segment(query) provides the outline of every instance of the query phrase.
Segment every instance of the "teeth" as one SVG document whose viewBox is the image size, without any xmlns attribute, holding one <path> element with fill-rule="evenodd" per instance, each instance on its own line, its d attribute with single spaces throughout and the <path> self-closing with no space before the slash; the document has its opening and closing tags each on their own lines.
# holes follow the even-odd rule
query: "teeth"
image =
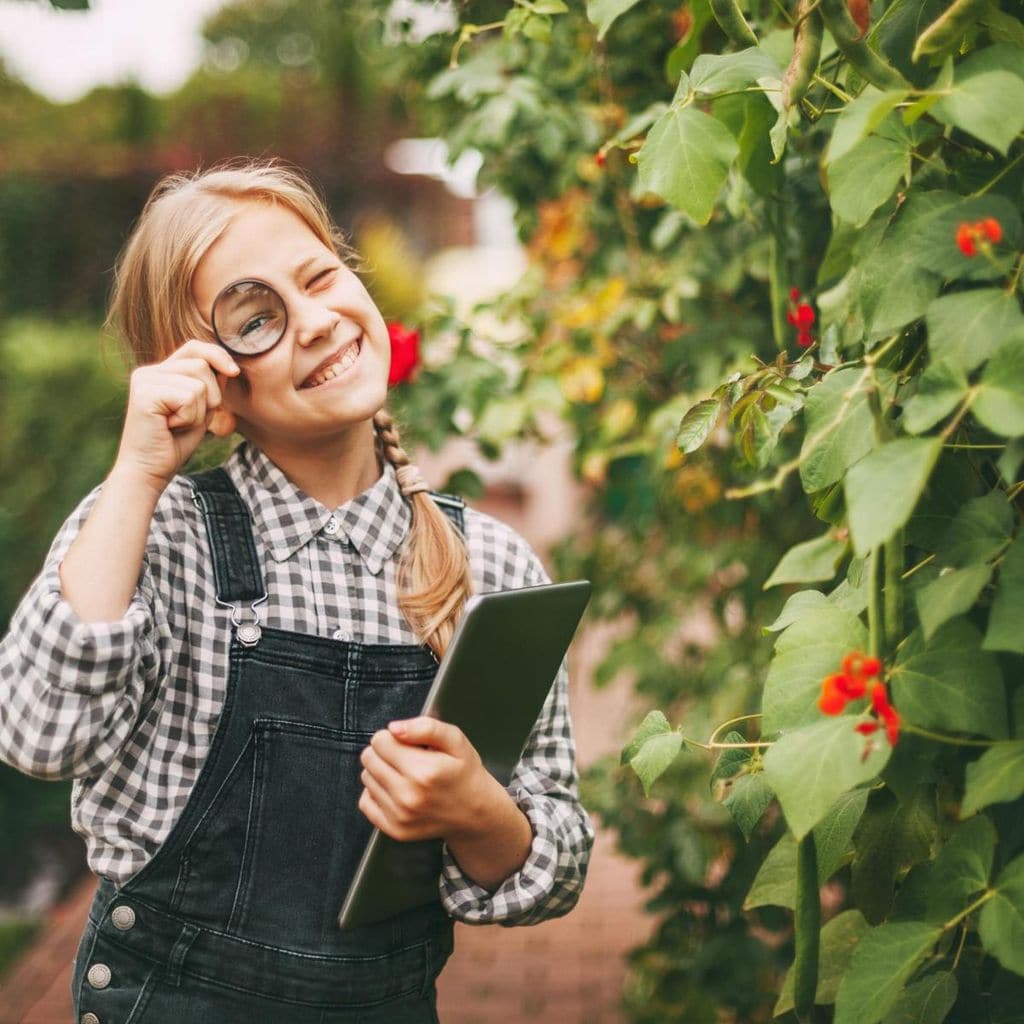
<svg viewBox="0 0 1024 1024">
<path fill-rule="evenodd" d="M 357 340 L 357 343 L 348 347 L 340 360 L 331 364 L 320 372 L 307 383 L 303 385 L 304 389 L 318 386 L 338 376 L 350 367 L 355 361 L 359 352 L 360 344 Z"/>
</svg>

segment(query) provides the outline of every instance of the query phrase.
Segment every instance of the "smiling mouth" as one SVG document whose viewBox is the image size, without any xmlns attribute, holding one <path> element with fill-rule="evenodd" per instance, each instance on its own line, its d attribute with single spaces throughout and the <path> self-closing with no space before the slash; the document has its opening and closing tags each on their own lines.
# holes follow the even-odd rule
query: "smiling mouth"
<svg viewBox="0 0 1024 1024">
<path fill-rule="evenodd" d="M 300 385 L 300 389 L 311 389 L 325 384 L 346 372 L 357 360 L 360 353 L 363 340 L 362 333 L 354 342 L 347 345 L 338 356 L 327 366 L 314 372 Z"/>
</svg>

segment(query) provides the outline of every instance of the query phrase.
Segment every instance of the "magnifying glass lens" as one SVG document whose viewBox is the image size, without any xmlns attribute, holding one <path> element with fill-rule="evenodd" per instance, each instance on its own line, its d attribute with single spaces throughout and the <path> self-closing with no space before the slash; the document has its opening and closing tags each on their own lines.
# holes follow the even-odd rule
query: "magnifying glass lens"
<svg viewBox="0 0 1024 1024">
<path fill-rule="evenodd" d="M 284 334 L 287 321 L 286 307 L 280 296 L 265 283 L 253 281 L 242 281 L 228 287 L 216 299 L 212 312 L 212 326 L 219 341 L 232 351 L 242 355 L 255 355 L 266 351 L 275 345 Z"/>
</svg>

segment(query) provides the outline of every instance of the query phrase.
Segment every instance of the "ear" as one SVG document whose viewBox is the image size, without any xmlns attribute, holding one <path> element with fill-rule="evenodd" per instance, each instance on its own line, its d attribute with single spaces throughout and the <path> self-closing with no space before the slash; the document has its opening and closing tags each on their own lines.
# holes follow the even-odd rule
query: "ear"
<svg viewBox="0 0 1024 1024">
<path fill-rule="evenodd" d="M 218 409 L 213 412 L 211 417 L 207 426 L 207 430 L 217 436 L 224 437 L 230 436 L 236 429 L 237 423 L 235 415 L 229 411 L 222 409 Z"/>
</svg>

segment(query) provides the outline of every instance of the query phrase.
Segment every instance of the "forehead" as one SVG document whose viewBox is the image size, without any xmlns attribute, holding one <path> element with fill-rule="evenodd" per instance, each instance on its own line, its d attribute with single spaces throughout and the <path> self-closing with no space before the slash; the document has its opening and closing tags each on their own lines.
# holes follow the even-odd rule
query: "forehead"
<svg viewBox="0 0 1024 1024">
<path fill-rule="evenodd" d="M 193 297 L 201 314 L 208 320 L 213 301 L 223 287 L 244 278 L 259 278 L 278 285 L 291 280 L 295 268 L 307 258 L 332 254 L 301 217 L 286 207 L 268 202 L 240 202 L 228 226 L 203 256 L 193 277 L 192 286 Z"/>
</svg>

